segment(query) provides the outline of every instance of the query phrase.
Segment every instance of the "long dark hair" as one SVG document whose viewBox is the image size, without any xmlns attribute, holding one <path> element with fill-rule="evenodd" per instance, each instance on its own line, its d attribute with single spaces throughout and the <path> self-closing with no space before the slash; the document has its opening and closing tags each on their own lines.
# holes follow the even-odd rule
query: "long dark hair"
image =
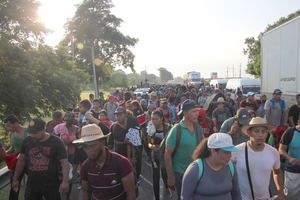
<svg viewBox="0 0 300 200">
<path fill-rule="evenodd" d="M 131 104 L 135 107 L 134 111 L 135 113 L 133 114 L 138 115 L 142 113 L 143 113 L 143 111 L 142 107 L 138 101 L 136 100 L 132 101 Z"/>
<path fill-rule="evenodd" d="M 151 115 L 151 116 L 154 115 L 158 115 L 161 119 L 162 117 L 162 123 L 163 125 L 166 124 L 165 119 L 163 115 L 163 113 L 161 109 L 157 109 L 153 111 Z"/>
<path fill-rule="evenodd" d="M 197 160 L 199 158 L 204 159 L 210 156 L 211 153 L 207 145 L 208 141 L 208 138 L 204 138 L 201 142 L 197 147 L 193 154 L 193 160 Z"/>
</svg>

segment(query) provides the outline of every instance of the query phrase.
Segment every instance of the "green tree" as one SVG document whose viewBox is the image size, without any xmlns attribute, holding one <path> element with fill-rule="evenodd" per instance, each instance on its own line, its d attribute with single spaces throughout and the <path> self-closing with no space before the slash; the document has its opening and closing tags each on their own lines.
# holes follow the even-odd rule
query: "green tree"
<svg viewBox="0 0 300 200">
<path fill-rule="evenodd" d="M 160 74 L 160 80 L 163 82 L 167 82 L 169 80 L 173 80 L 173 76 L 171 72 L 169 72 L 166 68 L 162 68 L 162 67 L 158 69 L 158 70 Z"/>
<path fill-rule="evenodd" d="M 23 121 L 32 117 L 33 115 L 38 116 L 44 116 L 49 114 L 56 109 L 63 109 L 74 106 L 78 102 L 81 89 L 80 85 L 86 77 L 83 72 L 74 65 L 66 48 L 58 47 L 57 50 L 43 44 L 43 37 L 47 30 L 39 21 L 37 17 L 37 9 L 39 5 L 36 1 L 30 0 L 25 0 L 11 1 L 5 0 L 0 2 L 0 118 L 4 118 L 7 114 L 15 114 Z"/>
<path fill-rule="evenodd" d="M 24 51 L 18 47 L 12 46 L 9 44 L 2 41 L 0 43 L 1 48 L 0 53 L 0 100 L 1 104 L 0 109 L 0 116 L 2 119 L 9 114 L 14 114 L 23 120 L 31 118 L 32 115 L 39 116 L 48 116 L 53 110 L 71 108 L 75 106 L 80 99 L 80 85 L 86 77 L 77 67 L 72 64 L 70 57 L 65 49 L 59 49 L 55 51 L 50 47 L 41 45 L 36 49 L 31 49 L 27 51 Z"/>
<path fill-rule="evenodd" d="M 131 73 L 127 75 L 128 78 L 129 86 L 135 86 L 139 83 L 137 81 L 139 78 L 139 74 L 138 74 L 134 72 L 135 73 Z"/>
<path fill-rule="evenodd" d="M 126 74 L 122 70 L 118 70 L 112 73 L 111 81 L 110 81 L 113 87 L 128 87 L 129 83 L 128 85 L 128 78 Z"/>
<path fill-rule="evenodd" d="M 112 67 L 119 66 L 128 67 L 134 70 L 133 62 L 134 60 L 134 56 L 129 47 L 133 47 L 138 40 L 129 36 L 122 34 L 119 28 L 123 20 L 110 13 L 113 6 L 111 0 L 84 0 L 78 7 L 74 17 L 66 24 L 67 36 L 64 41 L 64 45 L 71 41 L 77 47 L 79 43 L 82 48 L 74 48 L 74 52 L 78 66 L 84 66 L 84 68 L 88 73 L 92 74 L 91 59 L 91 47 L 94 47 L 95 54 L 95 58 L 99 58 L 101 61 L 96 68 L 97 77 L 100 84 L 103 83 L 101 80 L 105 82 L 110 78 L 111 74 L 103 73 L 104 66 L 108 65 Z"/>
<path fill-rule="evenodd" d="M 176 83 L 181 84 L 183 84 L 184 80 L 182 77 L 175 77 L 174 79 Z"/>
<path fill-rule="evenodd" d="M 260 78 L 261 72 L 260 68 L 261 64 L 261 40 L 263 33 L 265 33 L 271 30 L 288 21 L 300 15 L 300 11 L 296 11 L 296 12 L 291 14 L 286 17 L 282 17 L 272 25 L 268 25 L 264 32 L 259 34 L 257 38 L 251 37 L 245 39 L 245 43 L 247 46 L 243 51 L 246 56 L 247 54 L 248 59 L 247 70 L 248 73 L 254 75 Z"/>
<path fill-rule="evenodd" d="M 40 21 L 37 16 L 37 10 L 40 4 L 34 0 L 20 0 L 16 1 L 6 0 L 1 0 L 0 7 L 0 40 L 6 40 L 9 44 L 18 45 L 19 47 L 28 48 L 34 45 L 36 45 L 43 40 L 43 36 L 49 31 L 44 27 Z"/>
</svg>

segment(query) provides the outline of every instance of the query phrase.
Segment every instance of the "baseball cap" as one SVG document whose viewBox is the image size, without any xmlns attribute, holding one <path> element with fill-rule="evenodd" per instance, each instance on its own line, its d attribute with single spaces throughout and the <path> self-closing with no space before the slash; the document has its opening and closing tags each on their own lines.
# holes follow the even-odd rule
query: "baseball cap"
<svg viewBox="0 0 300 200">
<path fill-rule="evenodd" d="M 216 149 L 220 149 L 226 151 L 233 152 L 240 151 L 240 149 L 234 146 L 232 140 L 231 136 L 225 133 L 215 133 L 211 135 L 210 135 L 208 139 L 208 143 L 207 144 L 208 148 Z"/>
<path fill-rule="evenodd" d="M 239 124 L 244 125 L 248 125 L 250 120 L 250 116 L 247 109 L 245 108 L 240 108 L 237 112 L 237 119 L 239 123 Z"/>
<path fill-rule="evenodd" d="M 253 92 L 248 92 L 247 94 L 247 98 L 248 96 L 252 96 L 256 94 Z"/>
<path fill-rule="evenodd" d="M 141 99 L 140 104 L 146 106 L 147 106 L 147 100 L 145 99 Z"/>
<path fill-rule="evenodd" d="M 115 99 L 115 96 L 111 95 L 110 94 L 109 99 Z"/>
<path fill-rule="evenodd" d="M 32 119 L 29 123 L 28 130 L 27 128 L 28 133 L 33 134 L 34 134 L 45 129 L 45 125 L 46 125 L 45 121 L 41 120 L 43 119 L 37 118 Z"/>
<path fill-rule="evenodd" d="M 191 109 L 198 108 L 198 107 L 195 101 L 191 99 L 188 99 L 184 101 L 182 105 L 181 109 L 178 113 L 177 115 L 180 115 L 183 111 L 187 111 Z"/>
<path fill-rule="evenodd" d="M 126 113 L 126 109 L 123 107 L 119 107 L 115 110 L 114 114 L 119 114 Z"/>
<path fill-rule="evenodd" d="M 273 92 L 273 94 L 281 94 L 283 92 L 279 89 L 275 89 Z"/>
</svg>

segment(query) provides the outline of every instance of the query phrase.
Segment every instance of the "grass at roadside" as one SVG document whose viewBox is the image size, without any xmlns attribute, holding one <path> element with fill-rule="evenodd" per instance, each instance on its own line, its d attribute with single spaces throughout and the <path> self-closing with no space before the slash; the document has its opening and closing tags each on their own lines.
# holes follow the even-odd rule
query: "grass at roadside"
<svg viewBox="0 0 300 200">
<path fill-rule="evenodd" d="M 7 186 L 0 190 L 0 199 L 7 200 L 5 199 L 9 199 L 9 197 L 10 185 L 7 185 Z M 25 186 L 26 185 L 22 185 L 20 190 L 19 197 L 18 199 L 20 200 L 24 200 Z"/>
</svg>

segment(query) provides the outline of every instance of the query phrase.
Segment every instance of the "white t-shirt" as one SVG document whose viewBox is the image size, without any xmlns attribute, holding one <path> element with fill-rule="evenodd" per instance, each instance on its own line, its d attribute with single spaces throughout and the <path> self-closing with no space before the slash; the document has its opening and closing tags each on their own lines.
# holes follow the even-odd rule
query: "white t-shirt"
<svg viewBox="0 0 300 200">
<path fill-rule="evenodd" d="M 280 157 L 279 153 L 276 149 L 269 145 L 265 144 L 264 150 L 259 152 L 254 152 L 251 148 L 248 142 L 248 158 L 249 166 L 253 188 L 254 194 L 256 200 L 265 200 L 268 198 L 270 198 L 269 193 L 270 176 L 273 169 L 280 169 Z M 236 164 L 236 170 L 237 170 L 240 189 L 241 195 L 243 200 L 252 200 L 251 190 L 248 178 L 245 157 L 245 142 L 236 146 L 242 150 L 234 153 L 233 151 L 231 160 Z"/>
</svg>

